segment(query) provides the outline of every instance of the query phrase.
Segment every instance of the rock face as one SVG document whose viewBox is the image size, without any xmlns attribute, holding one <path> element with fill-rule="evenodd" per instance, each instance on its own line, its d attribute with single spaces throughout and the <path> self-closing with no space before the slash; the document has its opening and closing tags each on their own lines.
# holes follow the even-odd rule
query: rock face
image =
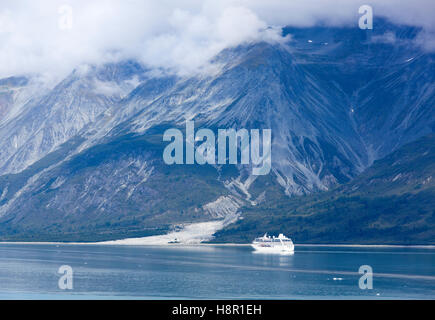
<svg viewBox="0 0 435 320">
<path fill-rule="evenodd" d="M 61 144 L 78 134 L 87 125 L 93 122 L 123 96 L 132 89 L 133 85 L 128 83 L 138 71 L 143 72 L 138 65 L 126 62 L 115 66 L 109 65 L 99 68 L 82 67 L 76 70 L 52 89 L 43 88 L 24 79 L 14 81 L 6 79 L 1 81 L 12 97 L 8 99 L 11 103 L 9 114 L 1 121 L 0 134 L 1 138 L 0 145 L 2 152 L 0 156 L 0 174 L 17 173 L 23 170 L 52 151 Z M 20 97 L 28 94 L 39 89 L 38 96 Z"/>
<path fill-rule="evenodd" d="M 264 202 L 245 213 L 244 219 L 215 234 L 215 241 L 232 242 L 248 242 L 257 235 L 266 230 L 272 233 L 284 232 L 291 235 L 299 243 L 312 243 L 407 244 L 433 244 L 435 235 L 435 180 L 435 134 L 430 134 L 401 147 L 384 158 L 377 161 L 360 175 L 351 181 L 332 190 L 303 197 L 285 198 Z"/>
<path fill-rule="evenodd" d="M 240 214 L 244 206 L 254 206 L 272 199 L 293 197 L 327 190 L 352 180 L 376 160 L 435 130 L 434 55 L 419 48 L 415 41 L 419 30 L 382 23 L 373 31 L 363 31 L 356 28 L 285 28 L 283 32 L 292 34 L 292 40 L 286 44 L 254 43 L 224 50 L 213 60 L 217 67 L 214 73 L 183 77 L 162 75 L 157 77 L 133 61 L 95 67 L 78 68 L 52 89 L 36 90 L 30 78 L 12 78 L 0 80 L 0 230 L 3 238 L 95 240 L 160 233 L 179 223 L 207 221 Z M 266 177 L 252 176 L 249 166 L 235 165 L 180 165 L 168 166 L 163 163 L 163 131 L 171 127 L 183 127 L 185 121 L 194 118 L 196 127 L 221 128 L 272 129 L 272 172 Z"/>
</svg>

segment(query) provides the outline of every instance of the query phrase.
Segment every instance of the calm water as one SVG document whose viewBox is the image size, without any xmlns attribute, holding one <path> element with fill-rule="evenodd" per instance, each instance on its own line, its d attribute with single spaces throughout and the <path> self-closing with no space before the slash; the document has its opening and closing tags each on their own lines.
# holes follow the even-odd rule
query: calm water
<svg viewBox="0 0 435 320">
<path fill-rule="evenodd" d="M 435 249 L 395 248 L 371 248 L 303 247 L 297 246 L 294 256 L 254 254 L 250 248 L 240 246 L 142 247 L 83 245 L 44 245 L 0 244 L 0 299 L 105 299 L 109 298 L 120 299 L 128 298 L 165 299 L 302 299 L 306 298 L 315 299 L 333 298 L 382 299 L 396 298 L 405 299 L 435 299 Z M 65 291 L 58 288 L 58 268 L 62 265 L 69 265 L 74 269 L 73 290 Z M 374 270 L 373 290 L 360 290 L 358 284 L 360 265 L 370 265 Z"/>
</svg>

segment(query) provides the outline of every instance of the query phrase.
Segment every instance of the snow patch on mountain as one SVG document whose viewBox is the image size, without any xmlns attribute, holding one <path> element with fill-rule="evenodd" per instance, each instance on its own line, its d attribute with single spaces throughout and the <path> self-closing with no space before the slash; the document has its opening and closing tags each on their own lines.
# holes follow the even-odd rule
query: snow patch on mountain
<svg viewBox="0 0 435 320">
<path fill-rule="evenodd" d="M 233 196 L 221 196 L 215 201 L 209 203 L 203 206 L 203 210 L 207 212 L 211 217 L 216 218 L 223 218 L 229 216 L 236 215 L 237 211 L 243 204 L 243 202 Z"/>
</svg>

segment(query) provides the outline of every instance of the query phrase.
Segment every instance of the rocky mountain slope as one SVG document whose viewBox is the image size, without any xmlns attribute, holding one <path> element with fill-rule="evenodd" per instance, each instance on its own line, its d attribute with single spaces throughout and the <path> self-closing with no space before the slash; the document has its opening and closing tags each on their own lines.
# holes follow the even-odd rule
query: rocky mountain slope
<svg viewBox="0 0 435 320">
<path fill-rule="evenodd" d="M 352 181 L 327 192 L 288 199 L 283 198 L 273 201 L 266 201 L 258 206 L 245 208 L 243 219 L 216 234 L 215 241 L 246 242 L 267 230 L 271 233 L 284 232 L 291 235 L 298 243 L 350 243 L 373 244 L 385 243 L 396 244 L 432 244 L 435 237 L 435 135 L 431 134 L 406 145 L 382 159 L 377 161 L 359 176 Z"/>
<path fill-rule="evenodd" d="M 373 30 L 364 31 L 356 28 L 287 28 L 283 31 L 292 35 L 292 40 L 285 44 L 253 43 L 225 50 L 215 57 L 213 73 L 181 77 L 163 73 L 157 76 L 133 61 L 102 66 L 79 68 L 52 89 L 47 88 L 32 96 L 32 80 L 0 80 L 0 113 L 4 116 L 0 122 L 0 235 L 2 239 L 36 239 L 93 240 L 145 235 L 165 232 L 179 224 L 197 221 L 207 221 L 245 213 L 253 205 L 274 201 L 287 201 L 301 195 L 330 190 L 355 178 L 375 161 L 408 143 L 433 132 L 435 127 L 433 64 L 434 55 L 423 50 L 415 42 L 419 29 L 391 25 L 386 23 Z M 185 121 L 194 119 L 196 127 L 219 128 L 272 129 L 272 172 L 267 176 L 252 176 L 249 165 L 168 166 L 163 163 L 163 131 L 172 127 L 183 128 Z"/>
</svg>

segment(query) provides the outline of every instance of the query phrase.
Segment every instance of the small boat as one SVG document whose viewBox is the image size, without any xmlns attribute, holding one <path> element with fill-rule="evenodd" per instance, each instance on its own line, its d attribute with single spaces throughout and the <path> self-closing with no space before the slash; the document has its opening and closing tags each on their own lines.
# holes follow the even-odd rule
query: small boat
<svg viewBox="0 0 435 320">
<path fill-rule="evenodd" d="M 167 244 L 173 244 L 180 243 L 180 241 L 176 238 L 167 242 L 169 243 Z"/>
<path fill-rule="evenodd" d="M 273 236 L 273 237 L 268 236 L 266 232 L 262 237 L 255 238 L 251 245 L 257 252 L 268 253 L 284 253 L 289 254 L 294 253 L 294 245 L 291 239 L 286 237 L 282 233 L 277 237 Z"/>
</svg>

